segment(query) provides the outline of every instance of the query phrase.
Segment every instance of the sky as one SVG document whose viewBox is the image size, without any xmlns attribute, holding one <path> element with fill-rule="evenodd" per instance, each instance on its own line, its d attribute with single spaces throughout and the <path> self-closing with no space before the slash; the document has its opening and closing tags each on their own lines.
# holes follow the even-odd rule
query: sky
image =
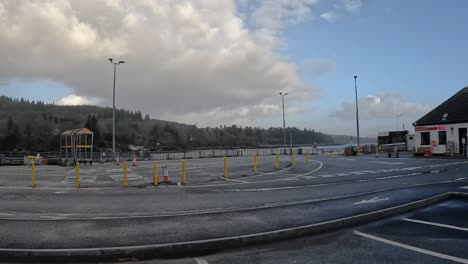
<svg viewBox="0 0 468 264">
<path fill-rule="evenodd" d="M 397 130 L 397 114 L 400 128 L 412 129 L 412 123 L 468 84 L 468 70 L 466 65 L 468 37 L 466 33 L 468 2 L 461 0 L 442 1 L 426 0 L 183 0 L 0 0 L 0 95 L 59 104 L 86 104 L 112 106 L 113 67 L 108 58 L 127 62 L 117 66 L 116 85 L 116 104 L 120 109 L 139 110 L 155 118 L 205 126 L 232 125 L 269 127 L 282 125 L 282 112 L 280 92 L 287 92 L 285 99 L 286 125 L 312 129 L 335 134 L 356 135 L 354 75 L 357 82 L 361 136 L 375 137 L 379 131 Z"/>
</svg>

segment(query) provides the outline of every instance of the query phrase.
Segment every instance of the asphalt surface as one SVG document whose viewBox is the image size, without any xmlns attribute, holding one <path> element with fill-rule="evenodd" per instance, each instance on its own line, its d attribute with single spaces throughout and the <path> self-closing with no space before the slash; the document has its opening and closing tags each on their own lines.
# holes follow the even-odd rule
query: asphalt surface
<svg viewBox="0 0 468 264">
<path fill-rule="evenodd" d="M 218 263 L 224 264 L 235 263 L 314 263 L 326 264 L 353 263 L 359 264 L 384 263 L 434 263 L 443 264 L 468 262 L 468 215 L 468 200 L 453 199 L 419 210 L 350 229 L 313 236 L 239 249 L 231 250 L 200 256 L 178 259 L 152 260 L 121 260 L 123 264 L 150 264 L 154 263 L 171 264 L 195 264 Z M 458 227 L 466 230 L 452 229 Z M 370 235 L 371 239 L 362 235 Z M 441 227 L 433 224 L 446 225 Z M 397 244 L 388 244 L 393 241 Z"/>
<path fill-rule="evenodd" d="M 468 186 L 468 160 L 430 159 L 405 157 L 400 159 L 376 158 L 371 155 L 358 157 L 324 156 L 312 156 L 310 161 L 306 161 L 304 156 L 297 156 L 296 164 L 292 165 L 290 156 L 281 156 L 280 170 L 274 168 L 274 156 L 259 156 L 257 173 L 253 173 L 253 157 L 229 158 L 228 163 L 228 179 L 222 179 L 223 159 L 197 159 L 187 160 L 187 186 L 175 184 L 152 186 L 153 161 L 139 162 L 137 167 L 130 167 L 129 188 L 123 188 L 122 166 L 107 163 L 81 167 L 82 189 L 74 188 L 74 168 L 51 166 L 37 166 L 37 188 L 30 188 L 30 167 L 0 167 L 0 230 L 2 237 L 0 248 L 17 248 L 50 249 L 108 247 L 168 243 L 251 234 L 315 223 L 391 207 L 451 191 L 468 191 L 462 187 Z M 162 176 L 161 166 L 168 164 L 173 183 L 180 182 L 181 160 L 158 161 L 160 180 Z"/>
</svg>

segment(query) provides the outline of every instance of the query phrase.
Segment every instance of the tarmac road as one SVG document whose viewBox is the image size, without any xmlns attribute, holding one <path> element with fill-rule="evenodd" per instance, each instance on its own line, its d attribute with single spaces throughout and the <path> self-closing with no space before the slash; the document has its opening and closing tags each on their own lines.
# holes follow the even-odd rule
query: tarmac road
<svg viewBox="0 0 468 264">
<path fill-rule="evenodd" d="M 289 156 L 282 156 L 279 170 L 274 170 L 274 156 L 259 157 L 257 174 L 253 173 L 252 157 L 230 158 L 228 180 L 222 178 L 223 164 L 222 159 L 211 159 L 187 160 L 187 176 L 188 182 L 187 186 L 171 185 L 151 186 L 153 162 L 140 162 L 130 173 L 129 188 L 122 188 L 121 167 L 111 164 L 96 164 L 91 167 L 82 166 L 82 189 L 74 189 L 74 169 L 54 166 L 38 167 L 38 188 L 28 187 L 30 178 L 28 167 L 0 167 L 0 231 L 4 239 L 0 242 L 0 248 L 83 248 L 123 246 L 168 243 L 250 234 L 309 224 L 358 214 L 406 203 L 450 191 L 456 191 L 467 185 L 468 160 L 428 159 L 402 158 L 398 159 L 378 158 L 370 156 L 352 157 L 312 156 L 312 160 L 306 161 L 304 156 L 298 156 L 296 165 L 291 165 Z M 158 165 L 168 164 L 173 181 L 177 182 L 180 178 L 180 161 L 160 161 Z"/>
</svg>

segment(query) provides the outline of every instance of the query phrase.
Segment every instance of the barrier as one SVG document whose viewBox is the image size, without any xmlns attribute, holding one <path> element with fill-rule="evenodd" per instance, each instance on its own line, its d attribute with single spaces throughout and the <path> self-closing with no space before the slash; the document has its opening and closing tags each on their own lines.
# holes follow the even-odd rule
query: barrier
<svg viewBox="0 0 468 264">
<path fill-rule="evenodd" d="M 153 166 L 153 185 L 157 186 L 159 182 L 158 176 L 158 172 L 157 161 L 154 161 Z"/>
<path fill-rule="evenodd" d="M 182 160 L 182 177 L 181 184 L 185 185 L 186 183 L 186 161 L 184 160 Z"/>
<path fill-rule="evenodd" d="M 255 174 L 257 171 L 257 156 L 255 153 L 254 158 L 254 165 L 253 170 Z"/>
<path fill-rule="evenodd" d="M 128 185 L 128 170 L 127 172 L 128 167 L 127 162 L 124 162 L 123 165 L 123 172 L 124 176 L 123 174 L 124 178 L 123 179 L 125 189 Z"/>
<path fill-rule="evenodd" d="M 32 187 L 35 188 L 36 186 L 35 170 L 35 164 L 36 163 L 32 162 L 31 167 L 31 173 Z"/>
<path fill-rule="evenodd" d="M 277 152 L 275 156 L 275 169 L 279 169 L 279 153 Z"/>
<path fill-rule="evenodd" d="M 80 188 L 80 166 L 79 162 L 76 162 L 75 169 L 76 170 L 75 173 L 75 180 L 76 188 Z"/>
<path fill-rule="evenodd" d="M 309 150 L 306 150 L 306 161 L 309 161 L 310 159 L 310 157 Z"/>
<path fill-rule="evenodd" d="M 168 183 L 170 182 L 169 178 L 169 174 L 167 165 L 165 165 L 164 168 L 163 175 L 163 179 L 164 183 Z"/>
<path fill-rule="evenodd" d="M 227 176 L 227 157 L 224 157 L 224 164 L 223 177 L 226 178 L 227 178 L 228 174 Z"/>
</svg>

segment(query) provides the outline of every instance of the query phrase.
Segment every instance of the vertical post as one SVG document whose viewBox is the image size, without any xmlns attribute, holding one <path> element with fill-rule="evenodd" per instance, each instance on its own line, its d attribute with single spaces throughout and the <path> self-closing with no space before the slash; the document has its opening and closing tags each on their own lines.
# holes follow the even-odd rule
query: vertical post
<svg viewBox="0 0 468 264">
<path fill-rule="evenodd" d="M 158 170 L 157 161 L 154 161 L 153 168 L 153 185 L 157 186 L 159 182 L 158 175 Z"/>
<path fill-rule="evenodd" d="M 254 165 L 253 170 L 255 174 L 257 171 L 257 156 L 255 153 L 254 158 Z"/>
<path fill-rule="evenodd" d="M 33 188 L 36 187 L 35 169 L 35 163 L 33 159 L 31 159 L 32 165 L 31 169 L 32 185 Z"/>
<path fill-rule="evenodd" d="M 279 153 L 277 152 L 275 156 L 275 169 L 278 169 L 279 167 Z"/>
<path fill-rule="evenodd" d="M 124 176 L 123 174 L 124 178 L 123 180 L 124 182 L 124 187 L 126 188 L 128 185 L 128 172 L 127 170 L 128 166 L 126 160 L 123 164 L 123 170 Z"/>
<path fill-rule="evenodd" d="M 358 148 L 360 147 L 360 143 L 359 126 L 359 117 L 358 104 L 357 87 L 357 76 L 354 76 L 355 84 L 355 88 L 356 106 L 356 116 L 357 134 L 357 146 Z"/>
<path fill-rule="evenodd" d="M 186 161 L 184 160 L 182 160 L 182 178 L 181 182 L 184 186 L 186 183 Z"/>
<path fill-rule="evenodd" d="M 292 152 L 291 156 L 292 154 L 292 164 L 295 165 L 296 163 L 295 154 L 293 150 L 291 148 L 291 154 Z"/>
<path fill-rule="evenodd" d="M 112 63 L 114 64 L 113 87 L 113 109 L 112 128 L 112 145 L 113 159 L 115 162 L 116 158 L 116 151 L 115 132 L 115 92 L 116 74 L 116 65 L 118 64 Z"/>
<path fill-rule="evenodd" d="M 310 156 L 308 148 L 306 151 L 306 161 L 309 161 L 310 160 Z"/>
<path fill-rule="evenodd" d="M 224 164 L 223 177 L 226 178 L 227 178 L 227 157 L 224 157 Z"/>
<path fill-rule="evenodd" d="M 75 178 L 76 188 L 80 188 L 80 166 L 79 162 L 76 162 L 76 167 L 75 165 L 76 171 Z"/>
</svg>

